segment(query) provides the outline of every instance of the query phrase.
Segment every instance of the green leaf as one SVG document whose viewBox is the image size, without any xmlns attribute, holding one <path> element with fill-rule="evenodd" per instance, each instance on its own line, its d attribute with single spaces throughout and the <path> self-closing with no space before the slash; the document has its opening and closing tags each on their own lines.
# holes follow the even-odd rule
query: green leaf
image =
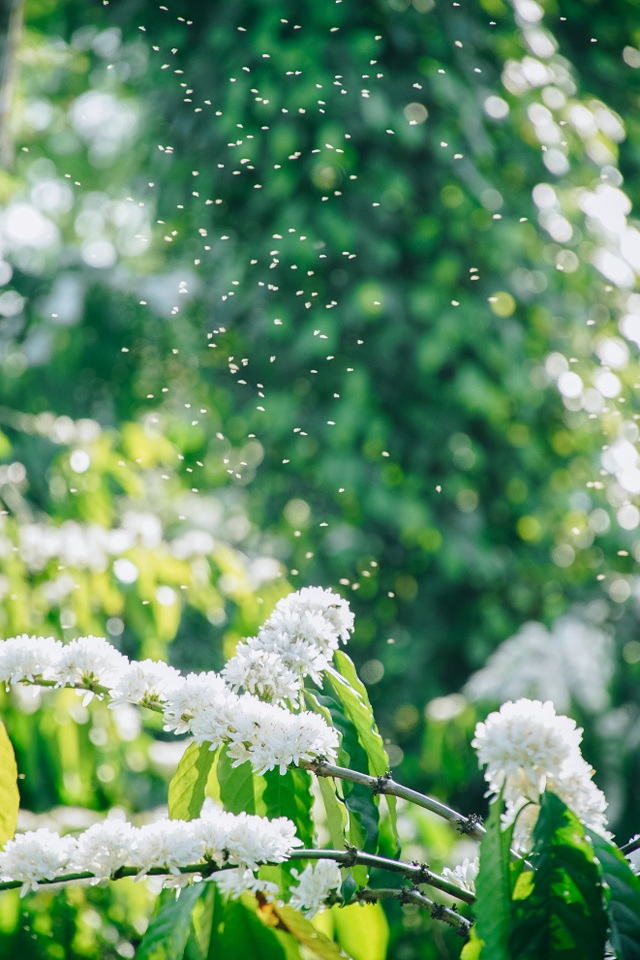
<svg viewBox="0 0 640 960">
<path fill-rule="evenodd" d="M 460 955 L 460 960 L 480 960 L 484 942 L 479 937 L 475 926 L 471 928 L 469 939 L 465 944 Z M 490 957 L 488 953 L 486 957 Z"/>
<path fill-rule="evenodd" d="M 220 752 L 217 767 L 217 776 L 220 789 L 220 799 L 226 811 L 237 814 L 243 811 L 252 814 L 264 812 L 260 801 L 265 778 L 254 774 L 251 765 L 248 761 L 234 767 L 225 747 Z"/>
<path fill-rule="evenodd" d="M 389 769 L 389 759 L 376 723 L 373 711 L 366 688 L 358 676 L 353 662 L 343 651 L 339 650 L 334 653 L 334 659 L 337 669 L 329 668 L 327 674 L 334 691 L 343 706 L 345 712 L 356 728 L 359 740 L 367 755 L 368 772 L 374 776 L 384 775 Z M 389 812 L 389 818 L 393 836 L 398 844 L 396 797 L 384 795 Z"/>
<path fill-rule="evenodd" d="M 198 744 L 194 742 L 188 746 L 179 763 L 176 772 L 170 782 L 168 790 L 168 804 L 169 818 L 174 819 L 191 820 L 199 817 L 205 797 L 205 790 L 210 771 L 218 751 L 211 751 L 208 743 Z"/>
<path fill-rule="evenodd" d="M 182 960 L 191 931 L 191 918 L 194 907 L 206 886 L 201 883 L 184 888 L 177 900 L 174 890 L 164 890 L 158 898 L 151 921 L 136 952 L 136 960 Z"/>
<path fill-rule="evenodd" d="M 341 786 L 349 816 L 347 831 L 347 840 L 357 848 L 377 853 L 378 830 L 378 796 L 374 797 L 368 787 L 343 780 Z M 324 709 L 329 711 L 333 725 L 340 734 L 340 744 L 338 754 L 339 765 L 351 766 L 356 769 L 360 769 L 367 764 L 366 754 L 358 738 L 356 727 L 345 713 L 341 703 L 333 697 L 323 692 L 315 694 L 313 698 Z M 365 867 L 358 866 L 351 868 L 358 884 L 366 885 L 368 875 Z"/>
<path fill-rule="evenodd" d="M 208 947 L 206 951 L 207 960 L 217 960 L 220 956 L 221 939 L 224 926 L 224 921 L 226 913 L 227 901 L 213 882 L 206 884 L 211 890 L 206 894 L 208 911 Z"/>
<path fill-rule="evenodd" d="M 228 902 L 224 916 L 224 927 L 219 939 L 219 949 L 215 952 L 209 951 L 210 960 L 245 960 L 287 960 L 288 953 L 275 931 L 260 920 L 253 905 L 249 905 L 253 898 L 244 897 L 240 900 Z"/>
<path fill-rule="evenodd" d="M 279 921 L 278 929 L 285 931 L 307 948 L 312 951 L 314 955 L 322 960 L 344 960 L 348 955 L 342 951 L 338 945 L 319 930 L 299 912 L 288 906 L 281 906 L 277 905 L 269 905 Z"/>
<path fill-rule="evenodd" d="M 338 798 L 335 780 L 319 776 L 318 783 L 324 806 L 331 843 L 334 848 L 341 850 L 345 842 L 345 829 L 347 822 L 347 813 L 344 801 Z"/>
<path fill-rule="evenodd" d="M 342 704 L 344 711 L 356 728 L 359 740 L 367 755 L 369 773 L 374 776 L 384 775 L 389 768 L 389 759 L 376 723 L 366 689 L 357 676 L 354 664 L 344 652 L 336 651 L 334 658 L 338 670 L 329 667 L 326 674 L 336 696 Z"/>
<path fill-rule="evenodd" d="M 634 874 L 627 860 L 617 847 L 599 835 L 589 831 L 589 837 L 600 865 L 602 878 L 608 889 L 608 911 L 610 922 L 610 938 L 616 954 L 620 960 L 640 960 L 640 878 Z"/>
<path fill-rule="evenodd" d="M 486 823 L 486 832 L 480 844 L 480 864 L 476 884 L 477 938 L 483 942 L 484 955 L 491 960 L 510 960 L 508 945 L 511 910 L 510 867 L 510 847 L 511 831 L 502 832 L 501 827 L 502 798 L 500 796 L 491 806 L 489 816 Z"/>
<path fill-rule="evenodd" d="M 20 801 L 20 797 L 18 789 L 18 774 L 16 760 L 11 741 L 6 731 L 4 724 L 0 720 L 0 849 L 9 840 L 14 837 L 17 824 Z"/>
<path fill-rule="evenodd" d="M 266 815 L 270 819 L 282 816 L 289 818 L 295 825 L 297 835 L 302 839 L 305 846 L 313 846 L 313 824 L 311 814 L 313 799 L 311 788 L 311 776 L 307 771 L 297 768 L 291 768 L 281 775 L 277 769 L 269 771 L 264 775 L 265 787 L 262 797 Z"/>
<path fill-rule="evenodd" d="M 378 902 L 370 904 L 356 904 L 343 908 L 334 908 L 332 912 L 336 933 L 336 938 L 341 947 L 355 960 L 385 960 L 389 941 L 389 925 L 381 904 Z"/>
<path fill-rule="evenodd" d="M 190 934 L 185 949 L 184 960 L 207 960 L 212 928 L 216 896 L 221 901 L 223 900 L 217 890 L 215 883 L 207 883 L 206 888 L 196 903 L 192 912 Z"/>
<path fill-rule="evenodd" d="M 593 851 L 586 839 L 583 825 L 558 797 L 549 791 L 541 797 L 541 809 L 534 832 L 534 848 L 532 859 L 534 870 L 532 891 L 527 898 L 513 901 L 514 920 L 510 942 L 512 960 L 602 960 L 608 927 L 599 870 Z"/>
</svg>

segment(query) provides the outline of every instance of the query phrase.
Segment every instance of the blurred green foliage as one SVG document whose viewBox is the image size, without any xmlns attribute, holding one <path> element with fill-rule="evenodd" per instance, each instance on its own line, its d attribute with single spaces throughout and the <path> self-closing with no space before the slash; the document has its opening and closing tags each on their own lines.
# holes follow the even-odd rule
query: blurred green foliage
<svg viewBox="0 0 640 960">
<path fill-rule="evenodd" d="M 640 151 L 637 5 L 630 1 L 547 4 L 541 28 L 536 4 L 513 7 L 499 0 L 448 5 L 430 0 L 301 4 L 242 0 L 233 4 L 117 0 L 101 5 L 28 0 L 12 118 L 16 163 L 0 175 L 5 292 L 0 295 L 0 364 L 1 632 L 110 635 L 130 655 L 167 658 L 181 668 L 218 668 L 240 636 L 252 634 L 281 593 L 307 583 L 337 587 L 353 602 L 358 628 L 350 651 L 365 678 L 397 775 L 468 810 L 483 810 L 482 786 L 469 745 L 477 710 L 456 694 L 495 647 L 531 619 L 550 625 L 576 601 L 599 601 L 616 634 L 616 667 L 607 716 L 575 715 L 587 725 L 587 750 L 623 835 L 638 830 L 632 803 L 640 778 L 634 729 L 640 668 L 634 563 L 640 551 L 636 528 L 617 526 L 615 512 L 627 502 L 601 478 L 601 448 L 619 435 L 617 399 L 591 413 L 556 390 L 555 356 L 588 380 L 599 367 L 597 338 L 616 337 L 626 292 L 593 267 L 600 240 L 580 205 L 581 192 L 620 182 L 634 202 Z M 107 710 L 58 696 L 54 707 L 5 699 L 3 709 L 22 773 L 23 806 L 38 813 L 64 803 L 99 811 L 117 804 L 139 813 L 159 802 L 178 755 L 146 717 L 123 730 Z M 57 942 L 74 943 L 68 957 L 122 956 L 140 933 L 140 903 L 119 890 L 36 897 L 19 911 L 5 893 L 0 920 L 7 951 L 55 958 Z M 390 909 L 390 957 L 457 956 L 455 943 L 426 937 L 418 913 Z M 546 218 L 534 189 L 550 183 L 569 230 Z M 631 419 L 638 368 L 634 358 L 618 374 Z M 559 117 L 564 143 L 548 146 L 541 110 Z M 440 846 L 433 859 L 451 855 L 425 824 L 405 828 Z M 83 925 L 98 911 L 102 933 L 92 946 Z M 46 916 L 53 925 L 76 924 L 73 935 L 42 928 Z M 21 931 L 23 908 L 34 922 L 35 939 Z"/>
</svg>

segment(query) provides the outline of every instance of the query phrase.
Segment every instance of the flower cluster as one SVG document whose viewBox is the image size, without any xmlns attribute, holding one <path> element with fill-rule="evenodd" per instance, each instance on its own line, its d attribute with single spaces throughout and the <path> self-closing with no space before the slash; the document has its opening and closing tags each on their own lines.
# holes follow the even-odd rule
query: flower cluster
<svg viewBox="0 0 640 960">
<path fill-rule="evenodd" d="M 488 659 L 485 665 L 470 678 L 463 691 L 473 701 L 493 701 L 498 703 L 522 697 L 551 699 L 558 711 L 568 711 L 573 702 L 592 714 L 603 711 L 609 704 L 609 688 L 614 672 L 614 644 L 608 631 L 593 620 L 598 611 L 591 608 L 574 607 L 569 614 L 558 619 L 549 631 L 542 623 L 528 622 L 513 636 L 504 641 Z"/>
<path fill-rule="evenodd" d="M 521 699 L 515 702 L 509 701 L 496 712 L 491 713 L 484 722 L 477 725 L 472 743 L 478 754 L 480 765 L 486 765 L 485 778 L 493 795 L 502 791 L 506 804 L 506 822 L 511 823 L 517 817 L 513 843 L 522 850 L 530 849 L 531 833 L 537 819 L 539 796 L 546 788 L 557 794 L 576 814 L 586 826 L 601 832 L 606 832 L 605 797 L 592 781 L 593 770 L 582 757 L 580 750 L 582 732 L 570 718 L 557 714 L 551 701 Z"/>
<path fill-rule="evenodd" d="M 310 917 L 323 910 L 330 893 L 340 887 L 342 880 L 340 870 L 337 864 L 330 860 L 321 860 L 312 865 L 310 863 L 300 874 L 295 869 L 291 871 L 298 881 L 290 890 L 290 905 L 296 908 L 305 910 Z"/>
<path fill-rule="evenodd" d="M 0 642 L 0 682 L 8 685 L 21 682 L 81 688 L 89 699 L 95 694 L 106 694 L 115 703 L 129 702 L 162 711 L 166 730 L 191 734 L 198 743 L 209 742 L 212 749 L 226 742 L 235 766 L 248 759 L 259 774 L 276 767 L 283 773 L 287 766 L 320 757 L 335 758 L 338 745 L 337 733 L 320 716 L 307 711 L 293 713 L 276 703 L 266 703 L 252 692 L 238 693 L 229 679 L 213 672 L 185 676 L 165 663 L 148 660 L 132 662 L 102 638 L 81 637 L 65 645 L 55 639 L 23 635 Z M 307 623 L 314 664 L 326 663 L 330 653 L 351 629 L 352 617 L 345 602 L 335 595 L 312 587 L 281 601 L 268 623 L 285 622 Z M 320 624 L 325 624 L 321 655 Z M 273 669 L 273 676 L 283 675 L 281 666 Z M 295 641 L 302 649 L 303 639 L 300 632 Z"/>
<path fill-rule="evenodd" d="M 283 774 L 287 766 L 320 756 L 332 757 L 336 754 L 338 743 L 336 732 L 318 715 L 306 711 L 294 714 L 282 707 L 261 701 L 252 694 L 235 694 L 217 674 L 190 674 L 168 694 L 164 703 L 165 729 L 180 732 L 187 729 L 198 743 L 210 742 L 212 750 L 224 743 L 228 743 L 228 754 L 237 766 L 248 759 L 257 773 L 262 773 L 277 766 Z"/>
<path fill-rule="evenodd" d="M 187 865 L 218 866 L 234 865 L 245 879 L 244 889 L 250 889 L 255 870 L 262 863 L 282 863 L 302 842 L 295 834 L 295 825 L 284 816 L 273 820 L 244 813 L 236 815 L 224 811 L 210 810 L 202 817 L 193 821 L 162 820 L 137 828 L 125 821 L 109 820 L 92 826 L 78 837 L 62 836 L 45 828 L 18 835 L 0 851 L 0 875 L 3 881 L 18 881 L 22 883 L 21 896 L 34 889 L 44 880 L 52 881 L 71 873 L 90 873 L 98 881 L 108 879 L 124 866 L 137 867 L 139 878 L 155 867 L 181 880 L 181 869 Z M 198 874 L 193 870 L 187 878 Z"/>
<path fill-rule="evenodd" d="M 306 675 L 319 682 L 322 673 L 329 665 L 334 652 L 341 642 L 346 642 L 353 630 L 354 618 L 347 602 L 336 593 L 317 587 L 308 587 L 281 599 L 270 617 L 260 629 L 257 636 L 240 642 L 235 655 L 225 666 L 223 674 L 228 683 L 236 689 L 243 688 L 247 691 L 280 703 L 296 700 Z"/>
</svg>

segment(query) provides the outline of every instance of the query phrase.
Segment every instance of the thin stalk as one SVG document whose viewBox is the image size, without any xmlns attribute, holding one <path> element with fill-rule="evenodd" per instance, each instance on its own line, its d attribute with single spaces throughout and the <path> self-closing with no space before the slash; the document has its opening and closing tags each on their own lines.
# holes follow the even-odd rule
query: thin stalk
<svg viewBox="0 0 640 960">
<path fill-rule="evenodd" d="M 471 928 L 472 922 L 461 916 L 453 909 L 433 901 L 420 892 L 414 889 L 380 888 L 375 889 L 365 888 L 356 893 L 354 898 L 360 902 L 374 902 L 381 899 L 396 899 L 403 903 L 412 903 L 428 909 L 433 919 L 437 919 L 456 927 L 459 934 L 464 937 L 468 936 Z"/>
<path fill-rule="evenodd" d="M 339 850 L 303 849 L 291 853 L 288 860 L 331 860 L 344 866 L 359 864 L 400 874 L 418 884 L 430 885 L 466 903 L 472 904 L 475 900 L 474 895 L 430 870 L 424 865 L 404 863 L 365 853 L 354 849 L 349 851 Z M 186 875 L 197 873 L 204 877 L 208 877 L 220 871 L 235 868 L 232 864 L 220 866 L 210 861 L 196 864 L 188 864 L 180 867 L 179 872 Z M 84 880 L 93 880 L 97 878 L 91 871 L 75 871 L 48 879 L 38 880 L 38 886 Z M 141 875 L 140 867 L 124 866 L 116 870 L 109 879 L 114 880 Z M 165 867 L 157 866 L 145 871 L 142 876 L 163 876 L 171 874 Z M 0 882 L 0 891 L 19 887 L 23 885 L 22 880 L 6 880 Z"/>
<path fill-rule="evenodd" d="M 631 853 L 640 850 L 640 834 L 630 840 L 625 844 L 619 848 L 621 853 L 626 856 Z"/>
<path fill-rule="evenodd" d="M 401 863 L 356 851 L 320 850 L 309 849 L 297 851 L 291 855 L 290 860 L 302 859 L 315 860 L 330 859 L 347 866 L 357 863 L 401 873 L 416 883 L 430 884 L 469 904 L 475 901 L 473 895 L 433 873 L 423 866 Z M 436 902 L 414 888 L 364 888 L 357 891 L 354 898 L 361 902 L 372 902 L 379 899 L 397 898 L 403 903 L 413 903 L 429 909 L 432 917 L 456 926 L 463 935 L 467 935 L 472 923 L 458 914 L 455 909 Z M 99 879 L 91 871 L 74 871 L 51 878 L 45 878 L 37 881 L 37 887 Z M 232 865 L 219 866 L 211 862 L 183 865 L 178 869 L 181 875 L 196 874 L 204 878 L 208 878 L 219 872 L 234 868 Z M 115 881 L 126 878 L 136 878 L 140 876 L 140 868 L 133 866 L 121 866 L 108 879 Z M 22 880 L 0 880 L 0 891 L 23 887 Z M 157 866 L 147 870 L 142 876 L 172 876 L 165 867 Z"/>
<path fill-rule="evenodd" d="M 57 876 L 51 879 L 44 878 L 37 881 L 38 887 L 84 880 L 102 880 L 90 871 L 76 871 Z M 206 877 L 222 870 L 230 869 L 230 866 L 219 867 L 214 864 L 201 863 L 186 865 L 179 868 L 180 874 L 201 874 Z M 124 866 L 119 868 L 107 879 L 115 880 L 140 876 L 140 867 L 130 866 Z M 143 876 L 170 876 L 170 871 L 163 867 L 152 867 L 144 872 Z M 0 882 L 0 891 L 22 887 L 24 882 L 20 880 L 5 880 Z"/>
<path fill-rule="evenodd" d="M 330 763 L 325 760 L 320 759 L 315 761 L 301 761 L 301 766 L 313 772 L 318 776 L 341 779 L 364 785 L 377 794 L 391 795 L 404 799 L 432 812 L 451 823 L 461 832 L 477 840 L 481 840 L 486 830 L 474 815 L 466 817 L 438 800 L 398 783 L 390 776 L 375 777 Z"/>
<path fill-rule="evenodd" d="M 344 866 L 352 866 L 356 864 L 400 874 L 418 884 L 424 884 L 432 886 L 451 896 L 469 904 L 475 902 L 475 896 L 470 892 L 432 871 L 424 864 L 410 863 L 398 861 L 352 849 L 347 850 L 304 849 L 292 852 L 289 856 L 289 860 L 313 860 L 330 859 Z"/>
</svg>

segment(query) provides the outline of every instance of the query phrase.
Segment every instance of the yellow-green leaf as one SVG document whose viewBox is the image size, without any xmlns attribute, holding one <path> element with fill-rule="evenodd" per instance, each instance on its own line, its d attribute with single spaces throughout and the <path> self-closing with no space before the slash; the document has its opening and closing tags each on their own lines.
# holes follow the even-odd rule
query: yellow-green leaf
<svg viewBox="0 0 640 960">
<path fill-rule="evenodd" d="M 4 846 L 6 842 L 14 837 L 17 823 L 20 800 L 17 782 L 17 766 L 12 745 L 4 725 L 0 720 L 0 847 Z"/>
</svg>

